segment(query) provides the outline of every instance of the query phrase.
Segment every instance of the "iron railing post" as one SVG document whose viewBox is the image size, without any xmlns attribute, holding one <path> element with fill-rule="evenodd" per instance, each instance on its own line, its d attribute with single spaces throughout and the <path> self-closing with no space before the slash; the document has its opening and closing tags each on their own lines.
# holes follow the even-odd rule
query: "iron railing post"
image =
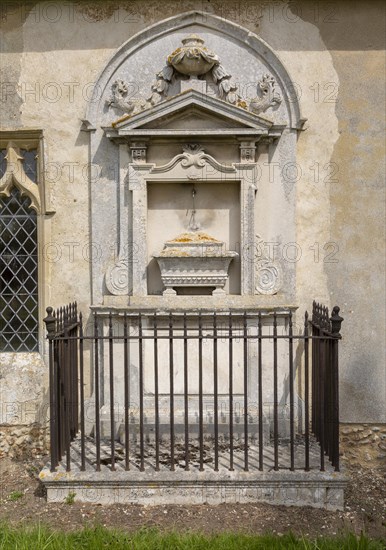
<svg viewBox="0 0 386 550">
<path fill-rule="evenodd" d="M 333 379 L 332 383 L 333 391 L 333 411 L 332 426 L 333 450 L 331 458 L 335 471 L 339 471 L 340 467 L 339 460 L 339 359 L 338 355 L 339 345 L 339 340 L 342 338 L 340 332 L 342 323 L 344 319 L 339 315 L 340 309 L 337 305 L 332 309 L 332 314 L 330 318 L 331 326 L 331 333 L 334 338 L 332 342 L 332 375 Z"/>
<path fill-rule="evenodd" d="M 49 376 L 50 414 L 50 441 L 51 471 L 54 472 L 59 461 L 58 456 L 58 444 L 57 440 L 58 436 L 57 432 L 58 428 L 57 421 L 58 421 L 57 400 L 55 381 L 53 347 L 53 340 L 55 333 L 57 320 L 53 313 L 53 307 L 46 307 L 47 316 L 43 320 L 46 326 L 49 349 Z"/>
</svg>

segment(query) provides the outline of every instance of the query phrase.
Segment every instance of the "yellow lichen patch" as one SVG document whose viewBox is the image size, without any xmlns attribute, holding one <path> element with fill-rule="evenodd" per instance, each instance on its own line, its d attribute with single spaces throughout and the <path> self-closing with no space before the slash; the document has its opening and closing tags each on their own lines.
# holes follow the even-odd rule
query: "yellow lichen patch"
<svg viewBox="0 0 386 550">
<path fill-rule="evenodd" d="M 128 119 L 131 118 L 131 115 L 127 114 L 113 122 L 112 123 L 112 127 L 116 127 L 119 123 L 123 122 Z"/>
<path fill-rule="evenodd" d="M 243 100 L 238 100 L 237 102 L 237 106 L 244 109 L 247 109 L 247 103 Z"/>
<path fill-rule="evenodd" d="M 182 234 L 168 242 L 173 243 L 185 243 L 206 242 L 221 242 L 213 237 L 203 232 L 188 232 Z"/>
</svg>

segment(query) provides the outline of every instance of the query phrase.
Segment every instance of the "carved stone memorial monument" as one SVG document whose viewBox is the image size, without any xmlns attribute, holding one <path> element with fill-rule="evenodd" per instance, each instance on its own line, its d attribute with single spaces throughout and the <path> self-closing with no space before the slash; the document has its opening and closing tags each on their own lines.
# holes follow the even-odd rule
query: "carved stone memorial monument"
<svg viewBox="0 0 386 550">
<path fill-rule="evenodd" d="M 296 241 L 294 189 L 288 185 L 284 171 L 273 168 L 296 162 L 296 136 L 303 123 L 297 101 L 291 98 L 291 81 L 283 65 L 269 47 L 257 38 L 249 42 L 243 29 L 212 18 L 204 26 L 191 14 L 174 21 L 172 30 L 160 24 L 155 32 L 127 42 L 114 56 L 101 74 L 96 88 L 103 92 L 91 102 L 87 120 L 83 123 L 90 133 L 92 163 L 104 168 L 97 182 L 91 181 L 93 239 L 105 244 L 102 255 L 92 263 L 93 293 L 93 310 L 99 321 L 101 331 L 107 331 L 107 315 L 112 311 L 117 325 L 132 311 L 141 309 L 143 333 L 151 329 L 154 312 L 167 328 L 169 314 L 184 313 L 188 320 L 188 332 L 198 313 L 215 312 L 221 321 L 221 313 L 234 312 L 237 331 L 237 312 L 248 311 L 247 329 L 250 333 L 256 326 L 258 312 L 262 314 L 264 332 L 272 322 L 271 315 L 276 312 L 279 331 L 289 310 L 294 310 L 295 268 L 277 253 L 282 244 Z M 144 344 L 145 393 L 150 401 L 154 391 L 152 373 L 152 349 Z M 195 417 L 197 389 L 193 371 L 197 353 L 193 348 L 189 350 L 190 382 L 189 386 L 190 414 Z M 122 418 L 122 372 L 117 372 L 116 413 L 117 439 Z M 133 349 L 130 367 L 133 374 L 130 389 L 132 402 L 136 403 L 138 360 Z M 176 401 L 176 419 L 182 407 L 183 382 L 177 368 L 173 391 L 181 393 L 181 402 Z M 283 410 L 286 402 L 284 369 L 278 372 L 278 384 Z M 102 419 L 106 419 L 105 432 L 109 429 L 109 396 L 107 390 L 102 405 Z M 158 367 L 161 379 L 168 374 L 167 348 Z M 264 395 L 268 437 L 272 391 Z M 251 378 L 249 399 L 253 402 L 257 386 Z M 219 372 L 220 387 L 226 379 L 225 361 Z M 254 347 L 248 345 L 249 362 L 253 363 Z M 102 365 L 102 375 L 108 388 L 108 371 Z M 212 354 L 212 341 L 205 343 L 207 356 Z M 279 428 L 285 436 L 286 424 L 284 416 Z M 221 358 L 226 352 L 219 342 L 218 354 Z M 272 358 L 264 351 L 267 364 L 272 364 Z M 242 398 L 242 388 L 236 384 L 235 390 Z M 167 399 L 167 386 L 159 392 Z M 278 357 L 285 353 L 278 344 Z M 133 423 L 138 420 L 133 410 Z"/>
</svg>

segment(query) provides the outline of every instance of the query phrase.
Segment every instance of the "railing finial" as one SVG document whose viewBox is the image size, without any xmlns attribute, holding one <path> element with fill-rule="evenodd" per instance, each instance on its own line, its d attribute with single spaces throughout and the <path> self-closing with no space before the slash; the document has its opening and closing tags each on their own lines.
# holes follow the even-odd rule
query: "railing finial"
<svg viewBox="0 0 386 550">
<path fill-rule="evenodd" d="M 46 326 L 47 334 L 48 338 L 52 337 L 55 332 L 56 328 L 56 318 L 53 314 L 53 308 L 49 306 L 49 307 L 46 308 L 47 315 L 43 320 Z"/>
<path fill-rule="evenodd" d="M 330 318 L 331 324 L 331 330 L 332 334 L 336 336 L 340 336 L 341 325 L 344 319 L 344 318 L 339 315 L 340 308 L 338 306 L 334 306 L 332 312 L 332 314 Z"/>
</svg>

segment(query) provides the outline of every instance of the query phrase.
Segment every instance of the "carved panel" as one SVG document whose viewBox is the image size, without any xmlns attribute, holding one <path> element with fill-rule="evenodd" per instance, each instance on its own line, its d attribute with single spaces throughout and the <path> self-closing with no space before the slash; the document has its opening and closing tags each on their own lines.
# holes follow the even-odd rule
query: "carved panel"
<svg viewBox="0 0 386 550">
<path fill-rule="evenodd" d="M 131 157 L 132 162 L 138 164 L 145 164 L 147 160 L 147 148 L 146 144 L 142 143 L 134 143 L 130 145 Z"/>
</svg>

